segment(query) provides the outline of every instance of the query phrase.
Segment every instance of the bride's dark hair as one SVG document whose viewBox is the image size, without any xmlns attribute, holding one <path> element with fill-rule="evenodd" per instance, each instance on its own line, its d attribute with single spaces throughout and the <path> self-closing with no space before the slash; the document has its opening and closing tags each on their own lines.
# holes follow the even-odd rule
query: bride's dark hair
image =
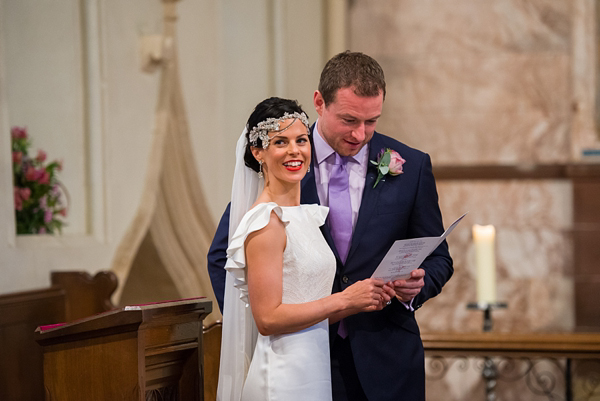
<svg viewBox="0 0 600 401">
<path fill-rule="evenodd" d="M 296 100 L 285 99 L 276 97 L 271 97 L 264 100 L 257 105 L 248 120 L 246 126 L 247 130 L 246 137 L 248 143 L 247 144 L 244 156 L 245 165 L 257 172 L 259 171 L 259 163 L 254 157 L 251 151 L 251 145 L 248 137 L 250 131 L 260 123 L 268 118 L 277 118 L 281 117 L 286 113 L 292 114 L 293 112 L 304 113 L 303 110 Z"/>
</svg>

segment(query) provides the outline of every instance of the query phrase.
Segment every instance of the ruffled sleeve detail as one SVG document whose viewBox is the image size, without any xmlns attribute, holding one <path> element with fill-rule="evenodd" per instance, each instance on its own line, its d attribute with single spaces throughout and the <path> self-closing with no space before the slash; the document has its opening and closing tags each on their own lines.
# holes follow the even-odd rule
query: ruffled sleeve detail
<svg viewBox="0 0 600 401">
<path fill-rule="evenodd" d="M 306 204 L 301 206 L 305 211 L 307 216 L 309 216 L 319 227 L 325 224 L 326 219 L 329 212 L 329 208 L 328 207 L 316 204 Z"/>
<path fill-rule="evenodd" d="M 253 232 L 258 231 L 267 226 L 270 220 L 271 211 L 275 213 L 285 226 L 289 224 L 289 220 L 285 218 L 282 208 L 273 202 L 259 204 L 245 214 L 243 218 L 230 241 L 227 251 L 227 261 L 224 268 L 234 276 L 234 285 L 240 292 L 240 299 L 248 304 L 248 295 L 247 274 L 244 244 L 247 236 Z"/>
</svg>

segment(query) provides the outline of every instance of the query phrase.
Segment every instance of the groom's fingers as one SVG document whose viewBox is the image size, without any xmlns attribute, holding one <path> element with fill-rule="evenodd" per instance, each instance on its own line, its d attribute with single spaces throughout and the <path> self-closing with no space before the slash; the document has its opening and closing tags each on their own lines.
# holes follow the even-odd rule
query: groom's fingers
<svg viewBox="0 0 600 401">
<path fill-rule="evenodd" d="M 411 277 L 406 280 L 397 280 L 393 282 L 395 292 L 401 301 L 408 302 L 418 295 L 424 286 L 424 281 L 425 271 L 422 269 L 417 269 L 411 272 Z"/>
<path fill-rule="evenodd" d="M 420 289 L 416 290 L 410 290 L 398 291 L 397 293 L 404 301 L 409 300 L 413 298 L 419 294 L 420 290 Z"/>
<path fill-rule="evenodd" d="M 398 280 L 394 282 L 394 287 L 396 291 L 403 289 L 418 289 L 420 290 L 424 285 L 424 281 L 425 280 L 421 279 L 417 281 L 402 280 Z"/>
<path fill-rule="evenodd" d="M 421 268 L 419 268 L 412 271 L 411 271 L 409 280 L 418 280 L 424 278 L 425 274 L 425 270 Z"/>
<path fill-rule="evenodd" d="M 424 285 L 424 281 L 425 271 L 422 269 L 416 269 L 411 272 L 410 278 L 403 280 L 397 280 L 393 282 L 395 288 L 398 290 L 398 288 L 407 288 L 411 289 L 422 288 Z"/>
</svg>

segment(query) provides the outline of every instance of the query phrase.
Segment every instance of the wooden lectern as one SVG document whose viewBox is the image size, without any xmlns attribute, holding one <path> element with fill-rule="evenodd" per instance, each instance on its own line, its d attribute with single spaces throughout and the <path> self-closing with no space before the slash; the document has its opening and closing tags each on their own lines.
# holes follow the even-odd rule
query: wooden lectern
<svg viewBox="0 0 600 401">
<path fill-rule="evenodd" d="M 43 347 L 43 362 L 45 395 L 46 401 L 76 401 L 133 400 L 137 401 L 154 400 L 203 400 L 203 348 L 202 344 L 203 320 L 212 310 L 212 303 L 205 298 L 191 299 L 125 307 L 96 315 L 67 324 L 39 327 L 36 331 L 36 341 Z"/>
</svg>

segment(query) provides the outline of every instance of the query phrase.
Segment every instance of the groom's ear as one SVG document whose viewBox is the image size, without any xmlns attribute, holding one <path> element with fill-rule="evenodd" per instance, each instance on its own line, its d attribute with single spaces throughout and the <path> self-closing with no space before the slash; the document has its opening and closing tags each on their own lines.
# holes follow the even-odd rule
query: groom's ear
<svg viewBox="0 0 600 401">
<path fill-rule="evenodd" d="M 315 109 L 319 116 L 322 116 L 323 110 L 325 107 L 325 102 L 323 97 L 320 92 L 316 90 L 313 97 L 313 102 Z"/>
</svg>

